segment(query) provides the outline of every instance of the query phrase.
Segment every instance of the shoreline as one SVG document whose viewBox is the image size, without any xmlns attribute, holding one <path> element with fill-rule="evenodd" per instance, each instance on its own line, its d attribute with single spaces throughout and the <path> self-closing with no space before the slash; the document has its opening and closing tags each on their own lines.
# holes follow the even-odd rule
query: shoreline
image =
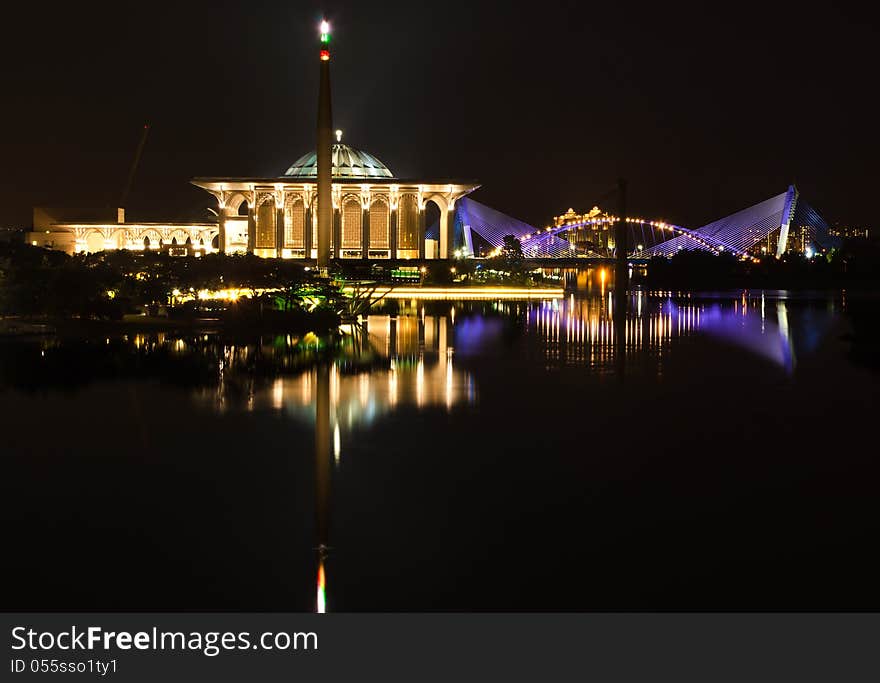
<svg viewBox="0 0 880 683">
<path fill-rule="evenodd" d="M 0 341 L 28 338 L 131 334 L 164 332 L 168 333 L 233 334 L 326 334 L 334 332 L 344 320 L 331 320 L 325 315 L 299 312 L 294 316 L 282 312 L 264 317 L 229 315 L 228 310 L 215 313 L 158 315 L 127 314 L 117 320 L 37 315 L 16 315 L 0 316 Z M 376 303 L 418 300 L 428 303 L 444 301 L 479 302 L 502 300 L 529 302 L 582 295 L 587 292 L 559 288 L 451 287 L 408 287 L 392 288 L 382 287 L 376 291 L 382 298 Z M 819 289 L 738 288 L 726 289 L 638 288 L 628 291 L 630 297 L 641 295 L 651 298 L 683 298 L 706 301 L 744 297 L 752 298 L 764 296 L 774 299 L 807 301 L 832 297 L 855 301 L 880 300 L 880 292 L 872 289 L 827 288 Z"/>
</svg>

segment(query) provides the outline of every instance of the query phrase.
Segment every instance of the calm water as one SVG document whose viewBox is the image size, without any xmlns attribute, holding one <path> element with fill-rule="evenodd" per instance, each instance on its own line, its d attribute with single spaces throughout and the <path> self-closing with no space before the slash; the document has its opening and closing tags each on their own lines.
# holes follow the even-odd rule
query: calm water
<svg viewBox="0 0 880 683">
<path fill-rule="evenodd" d="M 687 609 L 880 608 L 879 566 L 874 550 L 880 527 L 875 439 L 880 375 L 849 361 L 847 301 L 840 294 L 797 298 L 761 292 L 712 297 L 654 292 L 632 297 L 625 321 L 601 289 L 543 302 L 388 304 L 338 343 L 306 338 L 226 339 L 214 333 L 120 335 L 86 341 L 38 340 L 0 343 L 0 387 L 5 608 L 314 610 L 320 600 L 331 610 Z"/>
</svg>

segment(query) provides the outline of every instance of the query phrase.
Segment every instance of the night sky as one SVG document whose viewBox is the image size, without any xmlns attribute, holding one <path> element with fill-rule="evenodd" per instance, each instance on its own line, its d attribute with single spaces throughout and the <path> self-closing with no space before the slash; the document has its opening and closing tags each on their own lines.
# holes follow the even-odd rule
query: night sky
<svg viewBox="0 0 880 683">
<path fill-rule="evenodd" d="M 32 206 L 116 206 L 145 121 L 152 127 L 127 208 L 129 220 L 188 220 L 207 217 L 212 198 L 187 183 L 194 175 L 275 176 L 314 145 L 318 67 L 317 25 L 324 12 L 333 23 L 332 64 L 334 126 L 345 131 L 345 141 L 377 156 L 399 177 L 477 179 L 484 186 L 472 197 L 533 224 L 543 225 L 570 206 L 584 211 L 609 191 L 621 174 L 629 180 L 631 213 L 694 227 L 783 191 L 792 180 L 828 221 L 871 226 L 878 177 L 877 90 L 878 20 L 825 3 L 820 12 L 802 4 L 705 3 L 682 9 L 661 2 L 645 6 L 615 2 L 467 3 L 336 2 L 330 5 L 291 2 L 181 2 L 29 3 L 29 7 L 5 11 L 0 53 L 3 95 L 0 112 L 0 226 L 30 226 Z"/>
</svg>

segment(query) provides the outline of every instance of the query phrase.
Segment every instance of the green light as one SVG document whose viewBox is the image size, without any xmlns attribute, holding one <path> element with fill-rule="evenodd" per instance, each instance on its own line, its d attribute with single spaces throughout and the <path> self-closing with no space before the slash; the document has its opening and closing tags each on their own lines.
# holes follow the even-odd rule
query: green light
<svg viewBox="0 0 880 683">
<path fill-rule="evenodd" d="M 321 43 L 325 44 L 329 43 L 329 34 L 323 33 L 322 32 L 320 39 Z"/>
</svg>

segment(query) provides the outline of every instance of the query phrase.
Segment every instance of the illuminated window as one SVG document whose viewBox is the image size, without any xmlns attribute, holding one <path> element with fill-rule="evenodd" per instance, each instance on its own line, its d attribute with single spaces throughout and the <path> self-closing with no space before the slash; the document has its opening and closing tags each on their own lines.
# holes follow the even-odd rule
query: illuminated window
<svg viewBox="0 0 880 683">
<path fill-rule="evenodd" d="M 387 200 L 383 196 L 378 196 L 372 202 L 370 206 L 370 243 L 369 245 L 371 249 L 389 249 L 389 208 Z"/>
<path fill-rule="evenodd" d="M 407 250 L 418 250 L 418 226 L 419 214 L 416 196 L 409 194 L 401 196 L 398 212 L 398 249 Z"/>
<path fill-rule="evenodd" d="M 355 249 L 361 247 L 362 217 L 362 208 L 360 200 L 357 196 L 351 196 L 346 197 L 343 203 L 342 222 L 342 248 Z"/>
<path fill-rule="evenodd" d="M 300 196 L 288 200 L 285 210 L 285 247 L 302 249 L 304 245 L 305 209 L 304 204 Z"/>
<path fill-rule="evenodd" d="M 274 200 L 270 197 L 265 199 L 258 208 L 255 241 L 255 248 L 275 248 L 275 232 L 276 222 Z"/>
</svg>

